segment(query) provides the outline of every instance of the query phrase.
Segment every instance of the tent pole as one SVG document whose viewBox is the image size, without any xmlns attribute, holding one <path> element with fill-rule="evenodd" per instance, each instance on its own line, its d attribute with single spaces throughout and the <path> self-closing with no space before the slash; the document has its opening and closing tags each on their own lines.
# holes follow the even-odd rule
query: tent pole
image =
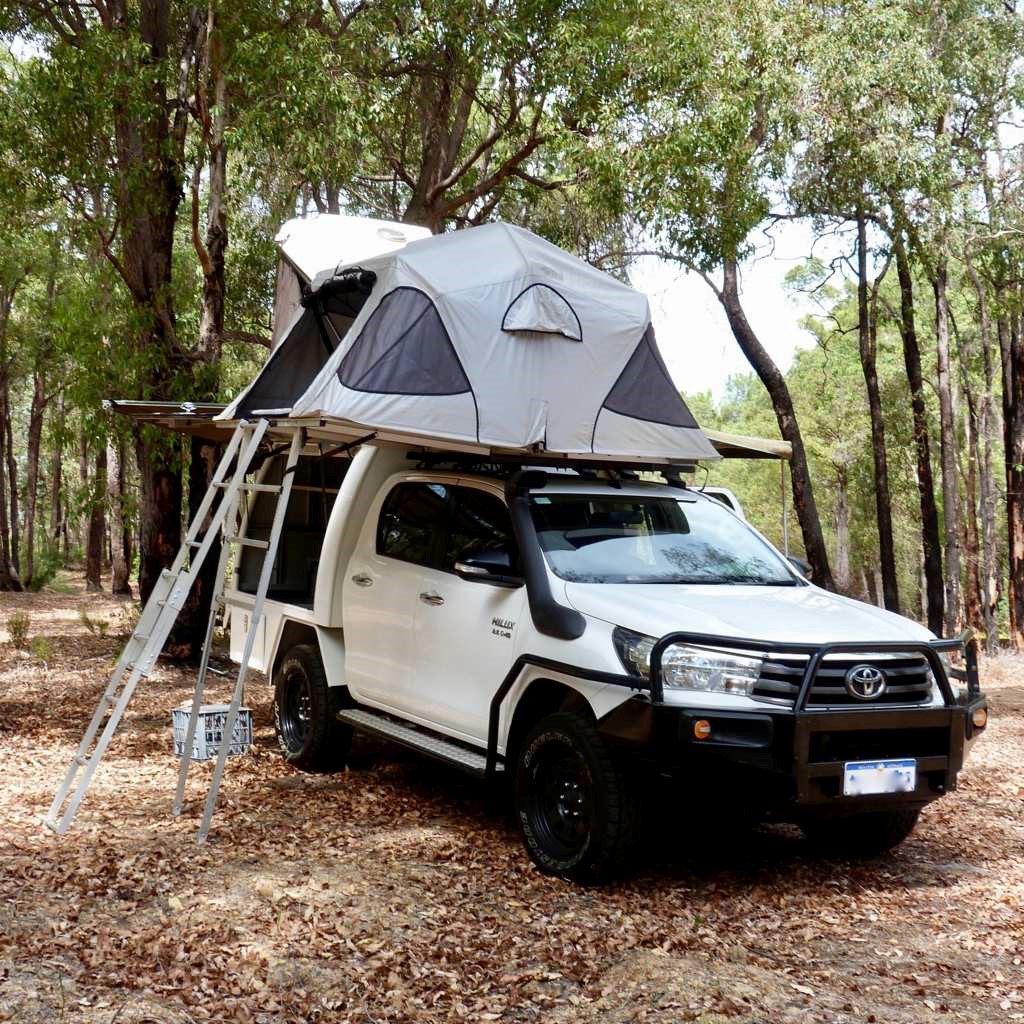
<svg viewBox="0 0 1024 1024">
<path fill-rule="evenodd" d="M 785 460 L 780 459 L 780 478 L 782 505 L 782 526 L 784 553 L 788 558 L 789 555 L 789 541 L 788 518 L 786 486 Z"/>
</svg>

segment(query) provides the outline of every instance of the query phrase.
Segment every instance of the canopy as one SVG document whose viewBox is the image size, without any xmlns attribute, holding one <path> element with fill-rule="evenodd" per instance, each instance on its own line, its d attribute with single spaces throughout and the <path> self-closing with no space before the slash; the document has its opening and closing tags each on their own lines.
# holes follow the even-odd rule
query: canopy
<svg viewBox="0 0 1024 1024">
<path fill-rule="evenodd" d="M 684 462 L 719 458 L 681 398 L 658 351 L 645 296 L 520 227 L 494 224 L 413 241 L 394 252 L 330 269 L 316 277 L 291 330 L 250 387 L 221 416 L 226 419 L 263 414 L 296 419 L 315 417 L 354 437 L 383 431 L 424 439 L 436 447 L 467 445 L 493 450 L 623 459 L 640 458 Z"/>
</svg>

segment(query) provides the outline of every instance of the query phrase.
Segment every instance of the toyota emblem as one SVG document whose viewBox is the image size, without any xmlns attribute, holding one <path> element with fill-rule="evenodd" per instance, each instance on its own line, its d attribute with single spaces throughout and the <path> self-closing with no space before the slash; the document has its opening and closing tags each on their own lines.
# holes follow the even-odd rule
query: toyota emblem
<svg viewBox="0 0 1024 1024">
<path fill-rule="evenodd" d="M 856 700 L 863 701 L 869 701 L 877 699 L 886 691 L 886 679 L 884 673 L 877 667 L 867 664 L 860 664 L 852 667 L 845 673 L 845 687 L 850 696 Z"/>
</svg>

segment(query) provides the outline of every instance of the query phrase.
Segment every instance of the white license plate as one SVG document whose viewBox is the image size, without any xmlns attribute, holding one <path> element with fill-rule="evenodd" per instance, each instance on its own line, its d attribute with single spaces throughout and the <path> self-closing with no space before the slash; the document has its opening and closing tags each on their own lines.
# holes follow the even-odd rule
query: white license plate
<svg viewBox="0 0 1024 1024">
<path fill-rule="evenodd" d="M 843 792 L 845 796 L 858 796 L 911 792 L 916 789 L 916 760 L 912 759 L 847 762 L 844 766 L 844 781 Z"/>
</svg>

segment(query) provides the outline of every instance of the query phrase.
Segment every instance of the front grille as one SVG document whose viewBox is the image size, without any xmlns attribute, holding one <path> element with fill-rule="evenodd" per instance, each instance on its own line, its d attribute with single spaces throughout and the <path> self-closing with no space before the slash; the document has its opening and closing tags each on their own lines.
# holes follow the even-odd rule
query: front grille
<svg viewBox="0 0 1024 1024">
<path fill-rule="evenodd" d="M 852 706 L 864 709 L 881 706 L 929 703 L 932 692 L 932 674 L 927 660 L 923 655 L 888 656 L 866 655 L 825 655 L 808 698 L 808 706 Z M 769 654 L 763 664 L 752 696 L 789 705 L 795 703 L 808 659 L 807 655 L 779 655 Z M 851 696 L 845 686 L 845 674 L 852 667 L 866 664 L 881 670 L 886 677 L 886 690 L 878 697 L 869 701 L 861 701 Z"/>
</svg>

